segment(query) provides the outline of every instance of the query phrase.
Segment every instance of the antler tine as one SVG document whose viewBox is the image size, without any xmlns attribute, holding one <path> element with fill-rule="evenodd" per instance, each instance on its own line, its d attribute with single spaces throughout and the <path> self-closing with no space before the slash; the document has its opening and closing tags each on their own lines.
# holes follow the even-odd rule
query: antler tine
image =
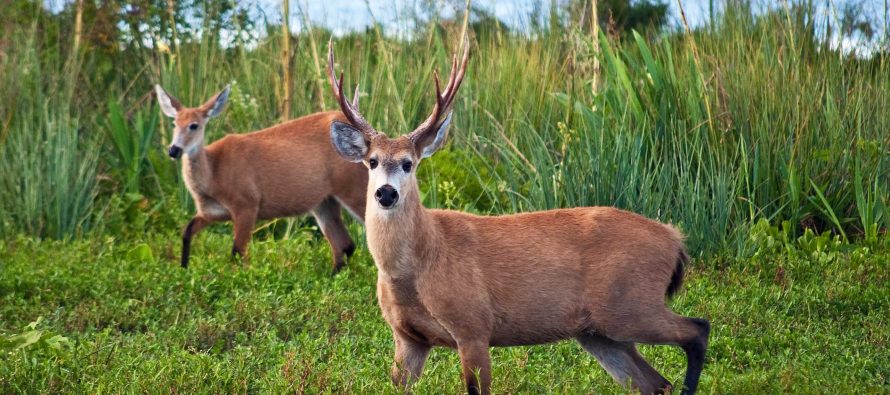
<svg viewBox="0 0 890 395">
<path fill-rule="evenodd" d="M 456 54 L 452 56 L 452 68 L 449 76 L 449 80 L 444 93 L 441 98 L 441 102 L 442 112 L 445 112 L 450 106 L 462 81 L 465 72 L 468 59 L 468 53 L 469 45 L 465 35 L 464 46 L 464 53 L 460 68 L 458 67 Z"/>
<path fill-rule="evenodd" d="M 454 99 L 465 74 L 469 56 L 469 43 L 467 37 L 464 35 L 464 52 L 460 67 L 458 69 L 456 53 L 452 58 L 452 67 L 444 93 L 441 89 L 441 84 L 438 76 L 438 72 L 434 70 L 434 80 L 436 88 L 436 101 L 431 115 L 409 135 L 411 139 L 415 139 L 426 131 L 433 129 L 440 123 L 442 115 L 448 112 Z"/>
<path fill-rule="evenodd" d="M 342 72 L 338 86 L 338 90 L 337 97 L 342 111 L 352 125 L 364 133 L 370 136 L 377 134 L 377 133 L 363 117 L 358 111 L 355 105 L 357 105 L 357 97 L 354 98 L 354 104 L 350 104 L 343 91 L 343 86 L 342 82 L 343 78 Z"/>
<path fill-rule="evenodd" d="M 466 71 L 468 63 L 469 57 L 469 41 L 467 36 L 465 34 L 464 39 L 464 52 L 460 67 L 456 76 L 455 77 L 455 84 L 452 95 L 452 100 L 461 84 L 464 78 Z"/>
<path fill-rule="evenodd" d="M 339 80 L 336 86 L 337 88 L 336 97 L 343 113 L 351 122 L 353 121 L 352 112 L 349 103 L 345 98 L 343 91 L 343 85 L 344 73 L 341 72 L 340 75 Z"/>
<path fill-rule="evenodd" d="M 464 52 L 460 68 L 457 67 L 457 54 L 452 55 L 452 65 L 448 83 L 444 99 L 446 99 L 445 102 L 449 104 L 454 98 L 465 73 L 468 59 L 469 42 L 466 36 L 464 36 Z"/>
<path fill-rule="evenodd" d="M 357 84 L 352 103 L 347 100 L 343 92 L 343 75 L 342 71 L 338 82 L 334 70 L 333 36 L 329 41 L 328 67 L 329 77 L 333 92 L 340 106 L 343 113 L 353 126 L 357 128 L 366 135 L 370 137 L 379 133 L 363 118 L 358 109 L 358 104 L 359 90 Z"/>
<path fill-rule="evenodd" d="M 437 123 L 439 118 L 441 117 L 442 103 L 443 96 L 441 94 L 440 82 L 438 76 L 438 72 L 434 70 L 434 79 L 436 91 L 436 101 L 431 115 L 409 135 L 409 138 L 413 140 L 425 131 L 429 129 Z"/>
<path fill-rule="evenodd" d="M 434 79 L 436 91 L 436 97 L 437 103 L 436 102 L 437 106 L 443 97 L 441 93 L 440 82 L 438 74 L 438 71 L 434 71 Z"/>
<path fill-rule="evenodd" d="M 450 69 L 448 84 L 446 88 L 446 94 L 445 98 L 451 94 L 456 76 L 456 72 L 457 60 L 456 55 L 453 55 L 452 58 L 451 71 Z"/>
<path fill-rule="evenodd" d="M 340 74 L 339 80 L 336 86 L 337 90 L 336 97 L 345 115 L 349 116 L 349 110 L 350 108 L 347 101 L 344 100 L 343 88 L 343 84 L 344 74 L 342 71 Z"/>
</svg>

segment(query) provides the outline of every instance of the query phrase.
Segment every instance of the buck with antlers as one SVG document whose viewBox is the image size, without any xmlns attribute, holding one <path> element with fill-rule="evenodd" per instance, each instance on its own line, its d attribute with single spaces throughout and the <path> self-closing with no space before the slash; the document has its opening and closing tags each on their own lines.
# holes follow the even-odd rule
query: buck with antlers
<svg viewBox="0 0 890 395">
<path fill-rule="evenodd" d="M 702 370 L 709 332 L 708 320 L 678 316 L 665 307 L 665 299 L 680 289 L 686 255 L 681 233 L 674 228 L 636 214 L 609 207 L 574 208 L 500 216 L 480 216 L 455 211 L 426 209 L 421 204 L 416 173 L 418 164 L 438 150 L 446 139 L 453 101 L 466 72 L 469 44 L 465 42 L 462 60 L 453 59 L 451 73 L 443 92 L 436 75 L 436 103 L 431 115 L 414 132 L 392 139 L 376 131 L 344 97 L 341 78 L 335 79 L 333 49 L 329 48 L 329 75 L 336 98 L 351 124 L 335 121 L 330 130 L 335 150 L 345 159 L 366 165 L 369 173 L 366 208 L 366 226 L 368 245 L 378 269 L 377 293 L 383 316 L 393 331 L 396 358 L 392 370 L 393 383 L 405 389 L 420 376 L 431 346 L 456 347 L 461 361 L 463 376 L 469 393 L 489 393 L 492 380 L 488 347 L 541 344 L 574 337 L 617 382 L 633 386 L 644 394 L 669 391 L 672 385 L 645 361 L 637 351 L 636 343 L 679 345 L 686 351 L 688 365 L 683 392 L 694 393 Z"/>
<path fill-rule="evenodd" d="M 163 113 L 174 119 L 174 136 L 168 152 L 171 158 L 178 159 L 184 155 L 182 175 L 197 207 L 197 213 L 183 229 L 181 264 L 184 268 L 188 266 L 191 241 L 194 235 L 213 222 L 232 220 L 234 229 L 233 255 L 246 256 L 248 243 L 257 220 L 268 219 L 312 213 L 331 247 L 334 273 L 342 268 L 355 247 L 341 218 L 341 208 L 345 207 L 356 219 L 363 222 L 367 173 L 363 166 L 340 159 L 331 146 L 329 134 L 330 123 L 346 121 L 340 112 L 325 112 L 313 114 L 252 133 L 227 136 L 208 146 L 204 147 L 204 130 L 209 120 L 221 112 L 229 95 L 229 86 L 198 108 L 187 108 L 157 85 L 156 94 Z"/>
</svg>

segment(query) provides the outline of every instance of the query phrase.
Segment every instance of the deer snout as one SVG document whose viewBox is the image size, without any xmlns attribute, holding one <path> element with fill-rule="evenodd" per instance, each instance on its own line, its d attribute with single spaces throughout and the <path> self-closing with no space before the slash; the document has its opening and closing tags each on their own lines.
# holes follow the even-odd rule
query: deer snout
<svg viewBox="0 0 890 395">
<path fill-rule="evenodd" d="M 387 209 L 392 208 L 396 203 L 398 199 L 398 191 L 390 185 L 387 184 L 377 189 L 375 193 L 375 197 L 378 203 L 382 208 Z"/>
<path fill-rule="evenodd" d="M 182 148 L 179 147 L 175 145 L 171 145 L 169 148 L 168 153 L 169 156 L 174 159 L 178 159 L 181 157 L 182 153 Z"/>
</svg>

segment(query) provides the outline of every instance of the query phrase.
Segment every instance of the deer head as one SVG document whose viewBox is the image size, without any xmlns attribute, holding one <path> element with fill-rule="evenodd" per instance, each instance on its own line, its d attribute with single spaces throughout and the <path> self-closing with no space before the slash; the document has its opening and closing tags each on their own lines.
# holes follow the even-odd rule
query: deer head
<svg viewBox="0 0 890 395">
<path fill-rule="evenodd" d="M 155 90 L 162 112 L 169 117 L 174 118 L 174 130 L 172 142 L 168 151 L 169 156 L 174 159 L 179 159 L 183 153 L 193 155 L 204 143 L 204 132 L 205 126 L 210 119 L 221 113 L 228 98 L 230 89 L 228 85 L 219 93 L 199 107 L 195 108 L 184 108 L 179 101 L 165 92 L 160 85 L 155 85 Z"/>
<path fill-rule="evenodd" d="M 342 83 L 343 79 L 342 72 L 339 80 L 335 77 L 334 66 L 333 41 L 329 42 L 328 72 L 332 88 L 343 112 L 350 124 L 336 121 L 331 124 L 331 136 L 333 145 L 340 156 L 352 162 L 362 162 L 369 168 L 369 194 L 372 190 L 378 207 L 386 212 L 399 207 L 400 199 L 419 199 L 415 171 L 421 159 L 429 157 L 441 147 L 446 139 L 451 118 L 452 104 L 466 72 L 469 54 L 469 44 L 465 36 L 463 54 L 459 68 L 456 54 L 452 59 L 452 67 L 445 89 L 441 89 L 438 73 L 434 73 L 434 78 L 436 90 L 435 105 L 429 117 L 413 131 L 395 138 L 390 138 L 374 129 L 358 111 L 358 87 L 350 103 L 344 96 Z"/>
</svg>

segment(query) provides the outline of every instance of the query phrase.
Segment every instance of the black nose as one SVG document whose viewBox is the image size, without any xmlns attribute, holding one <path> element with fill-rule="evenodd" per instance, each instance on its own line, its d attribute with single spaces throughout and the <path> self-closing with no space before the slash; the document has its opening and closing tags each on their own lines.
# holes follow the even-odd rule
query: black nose
<svg viewBox="0 0 890 395">
<path fill-rule="evenodd" d="M 381 207 L 386 208 L 390 208 L 394 206 L 398 199 L 398 191 L 390 185 L 385 185 L 377 189 L 375 193 L 375 197 Z"/>
<path fill-rule="evenodd" d="M 172 158 L 175 159 L 179 159 L 182 153 L 182 149 L 180 147 L 173 145 L 171 145 L 168 151 L 168 155 Z"/>
</svg>

